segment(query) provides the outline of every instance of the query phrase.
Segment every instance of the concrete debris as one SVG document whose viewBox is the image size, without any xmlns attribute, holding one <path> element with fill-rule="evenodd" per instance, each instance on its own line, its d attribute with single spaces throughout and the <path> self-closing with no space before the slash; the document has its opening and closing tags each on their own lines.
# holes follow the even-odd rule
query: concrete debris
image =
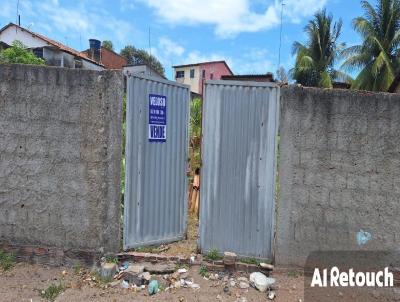
<svg viewBox="0 0 400 302">
<path fill-rule="evenodd" d="M 103 279 L 108 279 L 113 278 L 117 271 L 117 265 L 114 263 L 102 263 L 101 265 L 100 274 Z"/>
<path fill-rule="evenodd" d="M 141 273 L 137 276 L 146 282 L 143 283 L 148 283 L 151 279 L 151 274 L 148 272 L 145 272 Z"/>
<path fill-rule="evenodd" d="M 234 265 L 236 261 L 237 257 L 237 255 L 235 253 L 231 252 L 225 252 L 224 254 L 223 261 L 225 265 Z"/>
<path fill-rule="evenodd" d="M 275 267 L 271 264 L 265 263 L 260 263 L 260 267 L 267 270 L 271 270 L 271 272 L 274 268 Z"/>
<path fill-rule="evenodd" d="M 127 272 L 129 272 L 137 274 L 142 273 L 144 270 L 144 265 L 134 264 L 135 265 L 130 265 L 124 270 Z"/>
<path fill-rule="evenodd" d="M 275 279 L 273 278 L 268 278 L 263 274 L 259 272 L 255 272 L 251 274 L 250 275 L 250 281 L 252 285 L 259 290 L 259 291 L 264 292 L 273 284 L 275 283 Z"/>
<path fill-rule="evenodd" d="M 133 284 L 137 286 L 141 286 L 144 283 L 142 278 L 137 274 L 130 272 L 126 271 L 122 273 L 122 278 L 123 280 L 129 282 L 127 283 Z"/>
<path fill-rule="evenodd" d="M 248 278 L 244 277 L 238 277 L 237 280 L 239 282 L 247 282 L 248 283 L 249 282 Z"/>
<path fill-rule="evenodd" d="M 162 274 L 173 273 L 175 270 L 175 264 L 173 263 L 169 263 L 167 264 L 148 264 L 144 266 L 144 271 L 146 271 L 153 274 Z"/>
<path fill-rule="evenodd" d="M 268 299 L 271 300 L 275 300 L 273 299 L 277 296 L 276 295 L 274 291 L 270 291 L 268 294 Z"/>
<path fill-rule="evenodd" d="M 250 283 L 245 282 L 241 281 L 243 282 L 239 282 L 239 288 L 242 289 L 248 289 L 250 285 L 248 284 Z"/>
</svg>

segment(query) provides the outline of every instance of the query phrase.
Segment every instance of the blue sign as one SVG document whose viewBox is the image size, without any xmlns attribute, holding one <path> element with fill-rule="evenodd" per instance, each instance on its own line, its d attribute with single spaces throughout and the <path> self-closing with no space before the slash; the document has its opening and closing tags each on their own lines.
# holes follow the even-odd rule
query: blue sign
<svg viewBox="0 0 400 302">
<path fill-rule="evenodd" d="M 166 114 L 167 112 L 166 108 L 166 103 L 167 99 L 166 96 L 151 94 L 149 94 L 149 142 L 166 142 L 166 126 L 167 118 Z"/>
</svg>

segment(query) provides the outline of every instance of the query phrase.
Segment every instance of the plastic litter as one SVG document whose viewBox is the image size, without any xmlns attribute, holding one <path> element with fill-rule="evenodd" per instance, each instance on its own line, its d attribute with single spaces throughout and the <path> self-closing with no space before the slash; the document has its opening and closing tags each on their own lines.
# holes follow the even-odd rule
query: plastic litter
<svg viewBox="0 0 400 302">
<path fill-rule="evenodd" d="M 157 293 L 158 291 L 158 281 L 156 280 L 151 280 L 148 287 L 148 291 L 149 295 L 152 295 Z"/>
<path fill-rule="evenodd" d="M 127 281 L 123 280 L 121 284 L 121 287 L 126 289 L 129 288 L 129 283 Z"/>
<path fill-rule="evenodd" d="M 357 242 L 359 246 L 364 245 L 369 241 L 372 239 L 372 235 L 368 232 L 364 231 L 361 229 L 357 234 Z"/>
</svg>

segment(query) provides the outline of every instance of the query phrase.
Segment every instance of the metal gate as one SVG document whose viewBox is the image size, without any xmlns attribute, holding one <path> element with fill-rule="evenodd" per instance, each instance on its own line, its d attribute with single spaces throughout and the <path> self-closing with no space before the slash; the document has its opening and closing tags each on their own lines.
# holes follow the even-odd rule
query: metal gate
<svg viewBox="0 0 400 302">
<path fill-rule="evenodd" d="M 200 247 L 203 252 L 213 249 L 217 249 L 221 252 L 228 251 L 234 252 L 241 256 L 247 256 L 272 259 L 272 250 L 274 226 L 275 155 L 277 131 L 279 97 L 280 91 L 277 85 L 270 83 L 242 82 L 230 81 L 207 81 L 205 88 L 205 96 L 203 106 L 203 122 L 200 218 Z"/>
<path fill-rule="evenodd" d="M 144 245 L 160 244 L 182 239 L 186 233 L 187 207 L 187 179 L 186 175 L 188 152 L 188 125 L 190 92 L 188 86 L 165 80 L 146 76 L 130 76 L 127 80 L 127 91 L 126 160 L 126 174 L 124 212 L 124 249 L 132 248 Z"/>
</svg>

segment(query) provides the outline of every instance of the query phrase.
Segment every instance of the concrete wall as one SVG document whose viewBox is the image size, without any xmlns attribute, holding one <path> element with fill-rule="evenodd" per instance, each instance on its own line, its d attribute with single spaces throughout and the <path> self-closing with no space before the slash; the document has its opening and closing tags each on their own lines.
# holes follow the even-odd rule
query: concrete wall
<svg viewBox="0 0 400 302">
<path fill-rule="evenodd" d="M 64 250 L 75 250 L 99 252 L 114 252 L 120 249 L 120 173 L 121 147 L 121 120 L 123 84 L 121 72 L 109 71 L 94 71 L 18 65 L 0 65 L 0 243 L 6 245 L 25 245 L 58 247 Z"/>
<path fill-rule="evenodd" d="M 307 89 L 293 86 L 282 88 L 281 94 L 280 151 L 280 200 L 277 206 L 277 215 L 276 262 L 285 265 L 302 265 L 311 251 L 322 250 L 387 250 L 399 248 L 400 238 L 400 95 L 340 90 Z M 362 246 L 357 243 L 357 233 L 362 231 L 371 233 L 372 239 Z"/>
</svg>

